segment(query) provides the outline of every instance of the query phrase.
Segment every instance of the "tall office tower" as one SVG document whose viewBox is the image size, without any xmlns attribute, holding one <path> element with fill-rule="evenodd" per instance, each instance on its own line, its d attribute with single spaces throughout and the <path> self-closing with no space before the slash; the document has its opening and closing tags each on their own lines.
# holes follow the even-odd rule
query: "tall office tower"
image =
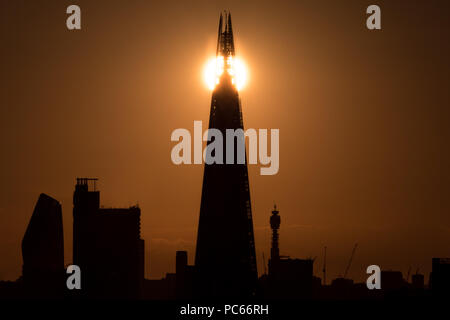
<svg viewBox="0 0 450 320">
<path fill-rule="evenodd" d="M 226 129 L 243 129 L 243 123 L 240 99 L 233 73 L 233 67 L 235 52 L 230 13 L 226 13 L 220 16 L 217 49 L 217 65 L 220 70 L 216 85 L 212 95 L 209 125 L 209 129 L 219 129 L 224 139 L 223 148 L 223 163 L 208 163 L 208 158 L 205 162 L 195 261 L 195 265 L 197 272 L 197 295 L 211 297 L 220 297 L 237 296 L 248 297 L 255 294 L 257 275 L 254 238 L 246 155 L 243 151 L 244 162 L 239 164 L 239 158 L 237 154 L 238 145 L 234 142 L 244 140 L 243 134 L 239 137 L 233 137 L 234 149 L 234 154 L 226 153 Z M 207 150 L 215 140 L 210 135 L 212 141 L 208 141 Z M 233 159 L 233 164 L 226 164 L 226 158 Z M 221 155 L 213 152 L 213 156 Z"/>
<path fill-rule="evenodd" d="M 96 189 L 96 185 L 97 179 L 77 178 L 73 200 L 73 263 L 81 268 L 82 275 L 81 280 L 81 286 L 82 290 L 78 293 L 83 296 L 92 296 L 94 291 L 96 268 L 95 264 L 96 252 L 96 232 L 97 226 L 93 223 L 100 207 L 100 193 Z"/>
<path fill-rule="evenodd" d="M 100 194 L 95 185 L 97 179 L 78 178 L 73 199 L 74 203 L 73 214 L 74 218 L 73 247 L 73 256 L 74 264 L 80 266 L 82 275 L 82 288 L 81 295 L 91 298 L 139 298 L 141 294 L 144 276 L 144 242 L 140 237 L 140 209 L 135 206 L 128 208 L 100 208 Z"/>
<path fill-rule="evenodd" d="M 22 241 L 23 267 L 23 278 L 25 287 L 29 296 L 48 297 L 62 297 L 65 284 L 64 255 L 63 233 L 62 212 L 60 203 L 54 199 L 42 193 L 38 200 Z"/>
</svg>

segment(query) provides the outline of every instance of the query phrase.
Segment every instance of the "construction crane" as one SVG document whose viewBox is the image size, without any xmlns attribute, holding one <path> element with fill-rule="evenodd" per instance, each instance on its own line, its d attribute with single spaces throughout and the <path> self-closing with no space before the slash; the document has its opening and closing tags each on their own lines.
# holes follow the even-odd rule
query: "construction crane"
<svg viewBox="0 0 450 320">
<path fill-rule="evenodd" d="M 264 275 L 268 274 L 267 273 L 266 270 L 266 266 L 264 252 L 262 252 L 263 263 L 264 269 Z"/>
<path fill-rule="evenodd" d="M 323 271 L 322 269 L 323 275 L 323 281 L 325 286 L 326 284 L 326 254 L 327 248 L 325 245 L 324 250 L 324 256 Z"/>
<path fill-rule="evenodd" d="M 351 265 L 352 261 L 354 257 L 355 252 L 358 244 L 356 243 L 352 251 L 351 256 L 345 271 L 343 278 L 346 278 L 348 272 Z"/>
</svg>

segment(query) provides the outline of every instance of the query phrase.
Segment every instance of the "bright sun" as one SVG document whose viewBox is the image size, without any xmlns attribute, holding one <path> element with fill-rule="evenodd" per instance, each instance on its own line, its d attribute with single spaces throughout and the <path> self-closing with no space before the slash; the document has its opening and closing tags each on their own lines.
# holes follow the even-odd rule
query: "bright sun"
<svg viewBox="0 0 450 320">
<path fill-rule="evenodd" d="M 236 87 L 239 90 L 243 89 L 247 82 L 247 69 L 244 63 L 241 59 L 235 57 L 229 56 L 226 60 L 226 68 L 225 65 L 225 59 L 223 56 L 220 56 L 209 59 L 204 68 L 204 80 L 209 89 L 213 90 L 218 83 L 220 77 L 224 71 L 228 72 L 232 78 L 232 82 Z"/>
</svg>

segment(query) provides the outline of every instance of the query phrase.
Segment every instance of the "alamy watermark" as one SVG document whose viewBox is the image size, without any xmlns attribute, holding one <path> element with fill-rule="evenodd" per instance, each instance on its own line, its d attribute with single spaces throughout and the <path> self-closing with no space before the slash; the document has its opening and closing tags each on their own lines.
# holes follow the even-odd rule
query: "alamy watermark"
<svg viewBox="0 0 450 320">
<path fill-rule="evenodd" d="M 173 131 L 171 135 L 171 141 L 179 142 L 172 148 L 171 155 L 172 162 L 177 165 L 184 164 L 200 164 L 204 163 L 209 165 L 214 164 L 246 164 L 246 150 L 245 139 L 248 138 L 248 164 L 257 164 L 259 155 L 259 164 L 266 166 L 260 168 L 260 175 L 274 175 L 278 173 L 279 169 L 279 129 L 270 129 L 270 156 L 268 153 L 268 129 L 262 129 L 257 130 L 253 129 L 226 129 L 224 139 L 222 131 L 213 128 L 202 132 L 202 121 L 194 121 L 193 147 L 194 153 L 193 162 L 191 153 L 192 144 L 191 133 L 186 129 L 180 128 Z M 208 142 L 206 146 L 202 153 L 203 142 Z M 224 140 L 225 142 L 225 158 L 224 155 Z"/>
<path fill-rule="evenodd" d="M 81 30 L 81 8 L 77 5 L 71 5 L 67 7 L 66 12 L 69 15 L 66 20 L 66 26 L 68 30 Z M 369 30 L 381 30 L 381 8 L 377 5 L 369 5 L 366 10 L 365 14 L 370 14 L 366 20 L 366 25 Z"/>
</svg>

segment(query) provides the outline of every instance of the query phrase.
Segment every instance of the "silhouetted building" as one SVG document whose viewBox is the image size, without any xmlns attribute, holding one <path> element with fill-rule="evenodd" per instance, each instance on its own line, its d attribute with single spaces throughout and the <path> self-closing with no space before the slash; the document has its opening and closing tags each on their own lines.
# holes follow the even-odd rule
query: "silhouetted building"
<svg viewBox="0 0 450 320">
<path fill-rule="evenodd" d="M 333 298 L 338 299 L 351 298 L 353 295 L 352 288 L 353 290 L 354 281 L 351 279 L 340 277 L 337 278 L 332 280 L 330 287 L 331 290 L 333 295 Z"/>
<path fill-rule="evenodd" d="M 73 234 L 74 240 L 74 264 L 80 266 L 82 275 L 82 293 L 89 297 L 102 298 L 137 298 L 141 296 L 144 274 L 144 241 L 140 237 L 140 209 L 136 206 L 128 208 L 99 208 L 100 198 L 95 186 L 96 179 L 78 178 L 74 194 L 74 230 Z"/>
<path fill-rule="evenodd" d="M 195 283 L 195 267 L 188 265 L 188 258 L 187 251 L 177 251 L 176 254 L 176 298 L 181 299 L 186 299 L 192 297 Z"/>
<path fill-rule="evenodd" d="M 209 128 L 220 130 L 224 138 L 223 149 L 223 164 L 214 163 L 210 164 L 205 163 L 195 263 L 198 273 L 197 287 L 199 296 L 214 298 L 224 296 L 237 296 L 248 297 L 255 294 L 257 279 L 256 259 L 248 174 L 246 159 L 243 164 L 238 164 L 237 147 L 234 143 L 234 164 L 224 164 L 227 158 L 226 145 L 226 129 L 243 129 L 243 123 L 240 98 L 232 76 L 229 72 L 235 52 L 232 27 L 230 14 L 220 15 L 217 49 L 217 59 L 223 59 L 224 69 L 212 94 Z"/>
<path fill-rule="evenodd" d="M 193 298 L 194 291 L 196 284 L 195 282 L 196 270 L 195 266 L 188 265 L 188 258 L 187 251 L 176 251 L 176 273 L 167 273 L 164 278 L 155 280 L 145 280 L 144 289 L 144 299 L 157 300 L 170 300 L 181 299 L 185 300 Z"/>
<path fill-rule="evenodd" d="M 430 277 L 430 285 L 433 295 L 438 296 L 450 296 L 450 258 L 432 258 L 432 271 Z"/>
<path fill-rule="evenodd" d="M 415 289 L 424 289 L 424 276 L 425 275 L 416 273 L 417 274 L 412 275 L 412 287 Z"/>
<path fill-rule="evenodd" d="M 284 256 L 280 256 L 279 251 L 279 241 L 278 230 L 280 227 L 281 219 L 278 211 L 275 205 L 270 220 L 272 231 L 272 238 L 271 257 L 269 260 L 269 271 L 264 295 L 269 298 L 308 298 L 312 296 L 313 282 L 313 259 L 293 259 Z"/>
<path fill-rule="evenodd" d="M 165 277 L 161 279 L 144 279 L 143 292 L 143 299 L 148 300 L 172 300 L 176 299 L 176 274 L 172 273 L 167 273 Z"/>
<path fill-rule="evenodd" d="M 269 286 L 270 288 L 269 297 L 274 298 L 311 298 L 313 281 L 313 259 L 294 259 L 282 257 L 277 260 L 269 260 Z"/>
<path fill-rule="evenodd" d="M 44 297 L 62 297 L 65 286 L 64 254 L 63 231 L 62 212 L 60 203 L 47 195 L 41 194 L 38 200 L 22 241 L 23 267 L 23 274 L 22 279 L 26 296 L 43 298 Z"/>
<path fill-rule="evenodd" d="M 384 290 L 398 290 L 405 286 L 405 282 L 403 279 L 402 272 L 400 271 L 393 271 L 387 270 L 389 271 L 381 271 L 381 288 Z"/>
<path fill-rule="evenodd" d="M 398 271 L 386 270 L 388 271 L 381 270 L 381 290 L 385 297 L 392 297 L 396 296 L 405 295 L 408 293 L 408 285 L 407 281 L 403 279 L 402 271 Z"/>
<path fill-rule="evenodd" d="M 29 291 L 28 296 L 27 296 L 24 291 L 23 284 L 23 278 L 20 278 L 16 281 L 0 281 L 0 299 L 12 299 L 29 298 L 33 298 L 32 292 L 30 293 Z M 34 297 L 36 297 L 36 293 L 35 292 Z"/>
</svg>

